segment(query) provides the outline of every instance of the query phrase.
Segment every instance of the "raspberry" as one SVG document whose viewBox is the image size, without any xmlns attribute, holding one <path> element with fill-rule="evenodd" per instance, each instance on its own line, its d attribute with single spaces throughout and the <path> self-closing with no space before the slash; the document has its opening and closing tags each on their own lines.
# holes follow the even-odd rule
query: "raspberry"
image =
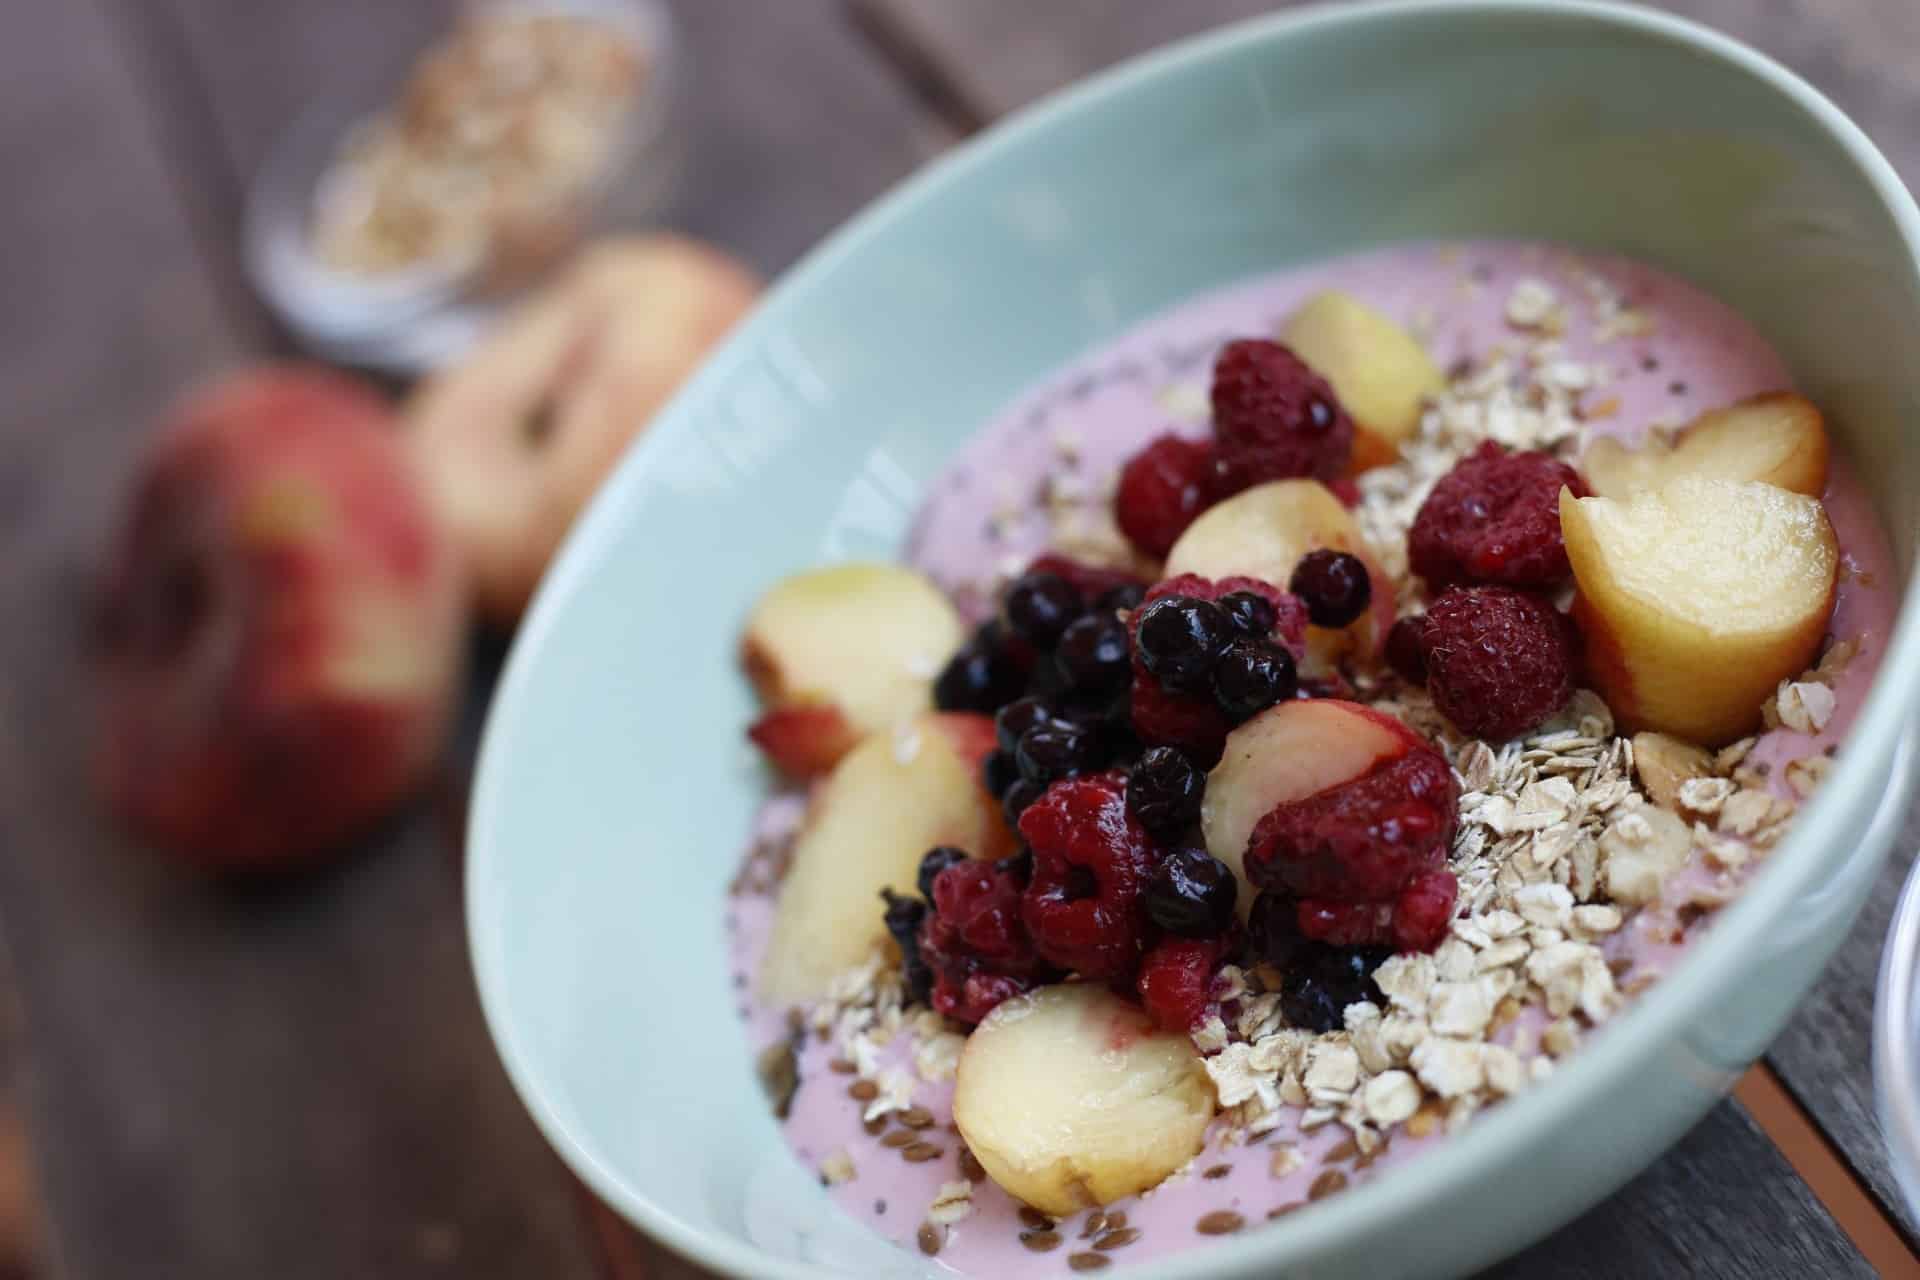
<svg viewBox="0 0 1920 1280">
<path fill-rule="evenodd" d="M 1430 951 L 1447 935 L 1457 896 L 1457 882 L 1451 871 L 1439 870 L 1418 875 L 1390 902 L 1343 903 L 1309 898 L 1298 903 L 1298 923 L 1301 934 L 1312 940 L 1342 946 L 1387 945 L 1398 951 Z"/>
<path fill-rule="evenodd" d="M 918 955 L 933 975 L 932 1008 L 967 1023 L 978 1023 L 999 1001 L 1032 987 L 1038 981 L 1041 967 L 1022 920 L 1022 887 L 1013 866 L 969 859 L 949 864 L 932 877 L 932 910 L 920 927 Z"/>
<path fill-rule="evenodd" d="M 1211 696 L 1170 692 L 1147 670 L 1137 642 L 1138 611 L 1128 620 L 1137 640 L 1133 647 L 1132 723 L 1135 731 L 1143 742 L 1180 748 L 1202 770 L 1217 764 L 1230 724 Z M 1216 602 L 1228 595 L 1245 592 L 1262 597 L 1273 609 L 1272 635 L 1298 658 L 1304 654 L 1307 617 L 1304 605 L 1296 598 L 1264 581 L 1246 577 L 1231 577 L 1214 581 L 1187 573 L 1164 581 L 1147 591 L 1146 602 L 1174 595 Z"/>
<path fill-rule="evenodd" d="M 1499 586 L 1450 589 L 1429 607 L 1421 636 L 1429 690 L 1438 709 L 1463 733 L 1493 741 L 1507 740 L 1536 726 L 1564 707 L 1573 694 L 1577 658 L 1576 639 L 1570 621 L 1542 598 Z"/>
<path fill-rule="evenodd" d="M 1168 936 L 1153 946 L 1144 956 L 1135 988 L 1145 1009 L 1160 1029 L 1181 1034 L 1197 1028 L 1217 1006 L 1213 998 L 1214 981 L 1228 945 L 1224 936 L 1202 940 Z"/>
<path fill-rule="evenodd" d="M 1457 788 L 1451 768 L 1438 751 L 1420 746 L 1354 780 L 1272 809 L 1256 825 L 1244 860 L 1248 877 L 1261 888 L 1342 904 L 1387 904 L 1420 875 L 1443 868 L 1457 820 Z M 1315 936 L 1302 912 L 1303 931 Z"/>
<path fill-rule="evenodd" d="M 1328 384 L 1284 345 L 1266 340 L 1244 339 L 1228 343 L 1214 362 L 1211 393 L 1214 432 L 1218 443 L 1214 497 L 1223 497 L 1268 480 L 1309 476 L 1328 482 L 1340 477 L 1350 462 L 1355 428 Z"/>
<path fill-rule="evenodd" d="M 1509 454 L 1491 440 L 1455 465 L 1436 485 L 1419 510 L 1407 537 L 1410 566 L 1436 591 L 1458 583 L 1486 583 L 1517 587 L 1549 587 L 1565 580 L 1571 572 L 1560 528 L 1558 495 L 1563 485 L 1581 497 L 1590 493 L 1577 471 L 1541 451 Z"/>
<path fill-rule="evenodd" d="M 1051 574 L 1063 579 L 1078 589 L 1084 598 L 1091 603 L 1118 589 L 1144 586 L 1138 578 L 1127 571 L 1087 564 L 1057 553 L 1049 552 L 1036 557 L 1023 572 L 1022 577 L 1038 574 Z"/>
<path fill-rule="evenodd" d="M 1146 918 L 1142 893 L 1156 856 L 1151 841 L 1126 804 L 1124 773 L 1114 771 L 1055 783 L 1020 816 L 1019 829 L 1034 854 L 1032 878 L 1022 901 L 1024 923 L 1042 959 L 1096 980 L 1131 974 L 1139 957 Z"/>
<path fill-rule="evenodd" d="M 1115 498 L 1115 518 L 1121 530 L 1139 553 L 1157 560 L 1164 558 L 1182 533 L 1207 506 L 1216 450 L 1210 442 L 1189 440 L 1170 434 L 1157 438 L 1130 459 L 1122 469 Z"/>
</svg>

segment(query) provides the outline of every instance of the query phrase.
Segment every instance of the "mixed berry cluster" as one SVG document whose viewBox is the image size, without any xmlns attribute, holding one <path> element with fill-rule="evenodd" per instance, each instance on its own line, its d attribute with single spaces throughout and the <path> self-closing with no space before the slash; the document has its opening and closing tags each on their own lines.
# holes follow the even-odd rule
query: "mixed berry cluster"
<svg viewBox="0 0 1920 1280">
<path fill-rule="evenodd" d="M 1305 673 L 1308 627 L 1348 628 L 1373 605 L 1374 579 L 1360 556 L 1329 547 L 1305 554 L 1286 582 L 1179 575 L 1154 584 L 1052 555 L 1039 558 L 1007 589 L 998 615 L 977 630 L 934 685 L 940 708 L 993 714 L 998 747 L 984 762 L 984 781 L 1024 843 L 1017 856 L 989 864 L 952 849 L 933 849 L 922 864 L 918 898 L 886 894 L 886 915 L 914 993 L 945 1015 L 974 1024 L 1005 998 L 1072 974 L 1132 993 L 1163 1028 L 1192 1030 L 1218 1009 L 1222 965 L 1268 963 L 1280 972 L 1282 1011 L 1296 1027 L 1336 1029 L 1348 1004 L 1381 998 L 1371 975 L 1393 953 L 1434 948 L 1448 932 L 1458 892 L 1447 862 L 1457 824 L 1458 786 L 1445 756 L 1417 738 L 1344 783 L 1275 804 L 1254 824 L 1242 857 L 1253 902 L 1241 903 L 1241 877 L 1204 849 L 1199 826 L 1209 777 L 1232 729 L 1284 701 L 1345 692 L 1340 671 Z M 1574 630 L 1548 597 L 1571 576 L 1557 515 L 1560 489 L 1588 493 L 1578 474 L 1551 456 L 1484 446 L 1460 462 L 1427 497 L 1409 533 L 1409 561 L 1435 596 L 1425 614 L 1400 619 L 1385 639 L 1385 660 L 1406 680 L 1427 685 L 1439 709 L 1468 734 L 1500 740 L 1525 732 L 1563 708 L 1573 692 L 1578 660 Z M 1125 464 L 1116 496 L 1116 521 L 1139 552 L 1160 559 L 1207 506 L 1263 481 L 1306 476 L 1347 490 L 1355 427 L 1326 382 L 1281 344 L 1251 339 L 1227 344 L 1213 367 L 1211 439 L 1158 438 Z M 1357 705 L 1352 713 L 1405 727 Z"/>
<path fill-rule="evenodd" d="M 1116 523 L 1138 551 L 1154 559 L 1163 559 L 1186 528 L 1209 506 L 1254 485 L 1274 480 L 1305 477 L 1342 485 L 1353 451 L 1354 425 L 1327 382 L 1284 345 L 1260 338 L 1229 342 L 1215 359 L 1211 384 L 1212 439 L 1193 440 L 1169 434 L 1156 439 L 1128 462 L 1121 474 L 1115 505 Z"/>
</svg>

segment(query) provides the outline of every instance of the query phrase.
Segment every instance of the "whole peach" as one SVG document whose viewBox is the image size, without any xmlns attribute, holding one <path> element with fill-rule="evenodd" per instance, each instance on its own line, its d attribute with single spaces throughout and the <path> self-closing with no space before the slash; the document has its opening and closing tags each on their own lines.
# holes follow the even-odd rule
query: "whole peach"
<svg viewBox="0 0 1920 1280">
<path fill-rule="evenodd" d="M 465 598 L 454 548 L 434 520 L 384 398 L 356 380 L 315 368 L 285 365 L 243 371 L 188 395 L 169 415 L 139 470 L 111 552 L 103 597 L 98 769 L 108 802 L 140 835 L 168 851 L 222 869 L 265 869 L 313 859 L 391 810 L 427 774 L 441 747 L 463 666 Z"/>
</svg>

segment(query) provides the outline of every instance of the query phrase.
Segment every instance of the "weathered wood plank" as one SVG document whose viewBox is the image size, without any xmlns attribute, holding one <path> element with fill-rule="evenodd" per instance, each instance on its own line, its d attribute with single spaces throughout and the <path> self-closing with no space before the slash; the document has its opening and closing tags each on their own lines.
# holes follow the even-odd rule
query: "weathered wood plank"
<svg viewBox="0 0 1920 1280">
<path fill-rule="evenodd" d="M 116 489 L 151 417 L 181 381 L 259 350 L 257 321 L 233 295 L 240 178 L 254 171 L 277 129 L 314 95 L 390 79 L 453 4 L 258 5 L 232 0 L 92 0 L 42 9 L 0 52 L 0 134 L 20 185 L 0 212 L 0 274 L 21 304 L 0 311 L 0 383 L 12 420 L 0 446 L 0 604 L 17 623 L 0 640 L 0 899 L 37 1064 L 30 1096 L 61 1270 L 80 1276 L 586 1275 L 606 1263 L 565 1180 L 509 1090 L 484 1034 L 470 985 L 446 824 L 429 799 L 387 826 L 341 868 L 268 891 L 215 888 L 145 857 L 102 819 L 85 784 L 84 592 Z M 773 7 L 716 2 L 687 7 L 689 178 L 668 218 L 773 270 L 939 145 L 939 133 L 824 2 Z M 485 662 L 467 715 L 470 740 L 491 663 Z"/>
</svg>

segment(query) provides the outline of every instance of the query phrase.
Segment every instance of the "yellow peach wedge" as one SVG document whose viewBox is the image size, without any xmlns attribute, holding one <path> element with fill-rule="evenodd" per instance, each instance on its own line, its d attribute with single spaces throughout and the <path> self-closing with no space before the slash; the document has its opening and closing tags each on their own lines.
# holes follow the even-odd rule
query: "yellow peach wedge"
<svg viewBox="0 0 1920 1280">
<path fill-rule="evenodd" d="M 1402 443 L 1415 434 L 1425 401 L 1438 394 L 1446 384 L 1444 376 L 1417 338 L 1383 314 L 1345 292 L 1331 290 L 1315 295 L 1294 312 L 1282 330 L 1280 340 L 1330 383 L 1357 427 L 1352 467 L 1356 472 L 1395 461 Z"/>
<path fill-rule="evenodd" d="M 1610 438 L 1593 441 L 1579 465 L 1594 494 L 1621 499 L 1640 489 L 1658 487 L 1682 475 L 1738 482 L 1758 481 L 1816 498 L 1824 492 L 1829 464 L 1829 443 L 1821 413 L 1810 401 L 1789 391 L 1759 395 L 1700 415 L 1678 433 L 1671 445 L 1655 441 L 1633 450 Z"/>
<path fill-rule="evenodd" d="M 1577 587 L 1573 615 L 1586 640 L 1589 677 L 1622 723 L 1633 731 L 1652 730 L 1710 747 L 1738 738 L 1759 724 L 1761 705 L 1780 681 L 1804 669 L 1818 647 L 1831 613 L 1839 559 L 1835 536 L 1820 500 L 1767 484 L 1685 476 L 1625 498 L 1576 498 L 1564 488 L 1560 496 L 1561 524 Z"/>
</svg>

